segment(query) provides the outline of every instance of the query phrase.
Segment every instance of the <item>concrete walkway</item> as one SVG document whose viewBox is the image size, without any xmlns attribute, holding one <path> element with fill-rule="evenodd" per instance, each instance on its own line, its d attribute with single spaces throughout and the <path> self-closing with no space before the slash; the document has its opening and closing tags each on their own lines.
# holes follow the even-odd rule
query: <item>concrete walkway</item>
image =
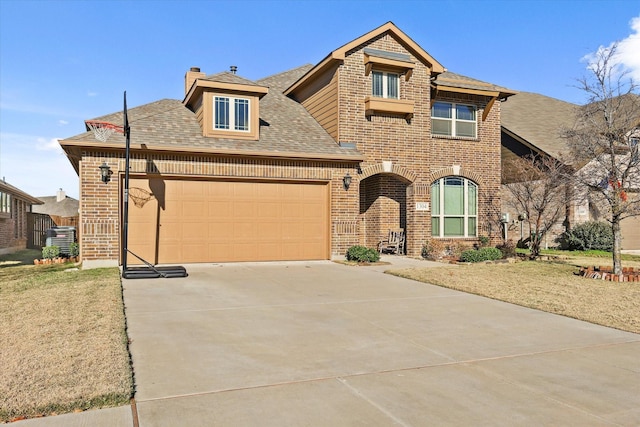
<svg viewBox="0 0 640 427">
<path fill-rule="evenodd" d="M 96 425 L 131 426 L 137 421 L 140 426 L 322 426 L 527 425 L 640 426 L 640 336 L 505 303 L 383 274 L 388 267 L 351 267 L 329 262 L 303 263 L 228 264 L 188 266 L 188 279 L 124 280 L 124 295 L 136 384 L 136 415 L 127 407 L 18 422 L 18 426 Z M 422 261 L 389 257 L 397 266 L 431 265 Z"/>
</svg>

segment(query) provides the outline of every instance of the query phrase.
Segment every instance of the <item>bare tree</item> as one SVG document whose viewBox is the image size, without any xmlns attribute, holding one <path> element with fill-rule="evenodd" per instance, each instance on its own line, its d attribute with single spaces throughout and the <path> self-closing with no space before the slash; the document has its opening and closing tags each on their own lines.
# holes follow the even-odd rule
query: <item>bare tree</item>
<svg viewBox="0 0 640 427">
<path fill-rule="evenodd" d="M 637 93 L 637 87 L 631 78 L 624 72 L 616 61 L 616 43 L 608 48 L 600 48 L 589 68 L 591 75 L 578 80 L 578 86 L 587 96 L 587 103 L 579 109 L 574 127 L 563 132 L 570 148 L 570 164 L 583 166 L 573 177 L 575 188 L 587 195 L 604 215 L 604 219 L 611 224 L 613 233 L 613 269 L 615 274 L 622 274 L 621 257 L 621 244 L 622 240 L 620 224 L 622 220 L 630 216 L 640 215 L 640 198 L 637 193 L 640 188 L 640 156 L 638 152 L 638 138 L 640 138 L 640 97 Z"/>
<path fill-rule="evenodd" d="M 568 174 L 565 166 L 555 159 L 547 156 L 531 155 L 515 159 L 511 162 L 509 172 L 516 182 L 504 185 L 507 190 L 504 204 L 524 216 L 519 219 L 528 224 L 529 238 L 530 258 L 535 259 L 539 256 L 542 242 L 545 236 L 553 226 L 563 219 L 572 194 L 569 184 L 566 179 Z"/>
</svg>

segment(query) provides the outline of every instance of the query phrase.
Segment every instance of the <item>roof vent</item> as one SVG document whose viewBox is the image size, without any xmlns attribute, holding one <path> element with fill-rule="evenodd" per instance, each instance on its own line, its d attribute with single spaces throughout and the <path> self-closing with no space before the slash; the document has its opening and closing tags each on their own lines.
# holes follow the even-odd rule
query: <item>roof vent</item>
<svg viewBox="0 0 640 427">
<path fill-rule="evenodd" d="M 237 66 L 233 65 L 231 65 L 230 68 L 231 73 L 236 74 L 237 70 Z"/>
</svg>

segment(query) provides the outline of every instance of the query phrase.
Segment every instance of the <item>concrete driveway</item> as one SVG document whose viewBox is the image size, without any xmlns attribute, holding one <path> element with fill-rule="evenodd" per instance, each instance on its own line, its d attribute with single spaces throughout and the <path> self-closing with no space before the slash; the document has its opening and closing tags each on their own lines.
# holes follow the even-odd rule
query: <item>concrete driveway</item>
<svg viewBox="0 0 640 427">
<path fill-rule="evenodd" d="M 140 426 L 279 426 L 572 425 L 640 425 L 640 336 L 384 274 L 385 267 L 350 267 L 328 262 L 236 264 L 189 266 L 187 279 L 124 280 L 124 296 L 135 375 L 137 411 Z"/>
</svg>

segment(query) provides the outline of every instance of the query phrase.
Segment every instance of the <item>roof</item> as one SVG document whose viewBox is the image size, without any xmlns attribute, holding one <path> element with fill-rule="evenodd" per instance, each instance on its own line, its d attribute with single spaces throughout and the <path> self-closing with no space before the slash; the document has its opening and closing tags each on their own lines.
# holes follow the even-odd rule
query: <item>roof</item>
<svg viewBox="0 0 640 427">
<path fill-rule="evenodd" d="M 34 206 L 31 210 L 35 213 L 39 213 L 64 217 L 73 217 L 78 215 L 79 209 L 79 201 L 73 198 L 67 196 L 62 200 L 58 202 L 57 200 L 57 196 L 43 196 L 37 198 L 44 203 L 39 206 Z"/>
<path fill-rule="evenodd" d="M 561 136 L 562 129 L 573 126 L 578 106 L 574 104 L 539 94 L 527 92 L 520 92 L 501 104 L 501 122 L 503 130 L 521 142 L 558 159 L 566 157 L 569 149 L 566 142 Z"/>
<path fill-rule="evenodd" d="M 282 91 L 310 69 L 309 64 L 253 82 L 231 73 L 225 72 L 206 77 L 209 79 L 227 79 L 237 83 L 241 80 L 255 86 L 269 86 L 269 92 L 260 101 L 260 129 L 258 141 L 204 137 L 195 114 L 184 105 L 182 101 L 174 99 L 164 99 L 127 110 L 131 132 L 131 147 L 135 150 L 144 145 L 149 150 L 194 152 L 215 154 L 252 155 L 283 157 L 294 157 L 341 160 L 360 160 L 362 156 L 355 148 L 340 147 L 312 116 L 300 104 L 284 95 Z M 125 145 L 124 135 L 113 133 L 106 142 L 97 141 L 91 131 L 80 134 L 60 141 L 76 170 L 78 170 L 79 153 L 74 152 L 73 146 L 90 146 L 98 148 L 123 149 Z M 123 122 L 123 112 L 118 112 L 93 119 L 119 124 Z"/>
<path fill-rule="evenodd" d="M 444 66 L 437 61 L 427 52 L 408 36 L 397 27 L 393 22 L 389 21 L 381 26 L 363 35 L 333 51 L 328 55 L 319 63 L 312 68 L 283 92 L 288 95 L 292 93 L 298 88 L 305 86 L 305 84 L 311 81 L 316 74 L 321 73 L 328 67 L 332 66 L 336 62 L 343 61 L 348 53 L 359 46 L 386 33 L 390 34 L 420 61 L 428 66 L 434 74 L 445 72 Z"/>
<path fill-rule="evenodd" d="M 32 196 L 12 185 L 3 180 L 0 180 L 0 192 L 10 194 L 15 197 L 26 201 L 32 204 L 43 204 L 40 200 Z"/>
<path fill-rule="evenodd" d="M 475 79 L 448 71 L 446 71 L 438 76 L 432 83 L 440 90 L 454 89 L 456 88 L 476 91 L 481 95 L 494 96 L 501 98 L 514 95 L 518 92 L 500 86 Z"/>
</svg>

